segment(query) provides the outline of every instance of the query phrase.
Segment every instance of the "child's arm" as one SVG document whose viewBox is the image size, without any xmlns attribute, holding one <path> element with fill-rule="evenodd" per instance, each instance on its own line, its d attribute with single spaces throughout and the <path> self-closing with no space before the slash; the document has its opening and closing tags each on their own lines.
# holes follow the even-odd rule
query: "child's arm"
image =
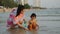
<svg viewBox="0 0 60 34">
<path fill-rule="evenodd" d="M 31 30 L 32 30 L 32 24 L 30 20 L 28 23 L 28 29 Z"/>
<path fill-rule="evenodd" d="M 35 20 L 36 25 L 38 28 L 39 30 L 39 25 L 37 24 L 37 20 Z"/>
</svg>

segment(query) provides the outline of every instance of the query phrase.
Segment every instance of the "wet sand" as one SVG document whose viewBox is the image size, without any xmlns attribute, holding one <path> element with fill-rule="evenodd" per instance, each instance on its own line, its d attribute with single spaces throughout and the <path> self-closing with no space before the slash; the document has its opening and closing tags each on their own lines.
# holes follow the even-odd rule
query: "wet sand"
<svg viewBox="0 0 60 34">
<path fill-rule="evenodd" d="M 34 30 L 30 31 L 27 31 L 19 28 L 13 29 L 7 29 L 6 25 L 6 21 L 8 17 L 9 13 L 10 12 L 6 12 L 4 13 L 0 13 L 0 34 L 60 34 L 60 16 L 38 16 L 37 18 L 37 22 L 39 25 L 39 30 L 35 31 Z M 29 20 L 30 18 L 26 16 L 26 19 Z M 27 12 L 30 17 L 31 12 L 30 14 Z M 35 11 L 35 13 L 36 13 L 36 12 Z M 37 13 L 38 13 L 38 12 L 37 11 Z"/>
</svg>

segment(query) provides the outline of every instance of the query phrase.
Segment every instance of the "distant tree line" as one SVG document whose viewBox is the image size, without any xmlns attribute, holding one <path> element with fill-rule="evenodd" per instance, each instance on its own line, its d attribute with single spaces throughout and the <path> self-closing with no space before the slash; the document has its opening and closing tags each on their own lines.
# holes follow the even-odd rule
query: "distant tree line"
<svg viewBox="0 0 60 34">
<path fill-rule="evenodd" d="M 15 0 L 0 0 L 0 6 L 3 6 L 7 8 L 9 7 L 10 8 L 16 7 L 17 5 L 18 4 L 13 1 Z"/>
<path fill-rule="evenodd" d="M 15 0 L 0 0 L 0 6 L 5 6 L 3 7 L 10 8 L 17 7 L 18 5 L 19 4 L 13 1 Z M 30 5 L 28 4 L 24 4 L 24 6 L 26 9 L 30 8 Z"/>
<path fill-rule="evenodd" d="M 24 4 L 25 9 L 30 9 L 31 8 L 29 4 Z"/>
</svg>

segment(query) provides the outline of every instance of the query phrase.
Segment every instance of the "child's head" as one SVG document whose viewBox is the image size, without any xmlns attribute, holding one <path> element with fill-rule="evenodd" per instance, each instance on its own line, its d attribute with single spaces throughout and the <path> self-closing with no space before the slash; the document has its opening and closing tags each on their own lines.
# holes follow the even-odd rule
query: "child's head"
<svg viewBox="0 0 60 34">
<path fill-rule="evenodd" d="M 32 18 L 30 19 L 35 19 L 36 18 L 36 14 L 34 13 L 32 13 L 30 17 Z"/>
<path fill-rule="evenodd" d="M 22 5 L 18 5 L 17 12 L 16 11 L 16 15 L 17 17 L 20 13 L 24 13 L 24 6 Z"/>
</svg>

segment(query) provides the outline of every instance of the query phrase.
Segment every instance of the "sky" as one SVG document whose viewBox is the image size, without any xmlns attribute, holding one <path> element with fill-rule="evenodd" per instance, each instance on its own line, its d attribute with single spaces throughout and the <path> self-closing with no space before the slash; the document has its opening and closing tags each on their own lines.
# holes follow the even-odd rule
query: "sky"
<svg viewBox="0 0 60 34">
<path fill-rule="evenodd" d="M 60 0 L 40 0 L 40 5 L 41 7 L 52 8 L 60 8 Z M 30 5 L 34 5 L 33 1 L 35 0 L 28 0 L 28 2 Z"/>
</svg>

